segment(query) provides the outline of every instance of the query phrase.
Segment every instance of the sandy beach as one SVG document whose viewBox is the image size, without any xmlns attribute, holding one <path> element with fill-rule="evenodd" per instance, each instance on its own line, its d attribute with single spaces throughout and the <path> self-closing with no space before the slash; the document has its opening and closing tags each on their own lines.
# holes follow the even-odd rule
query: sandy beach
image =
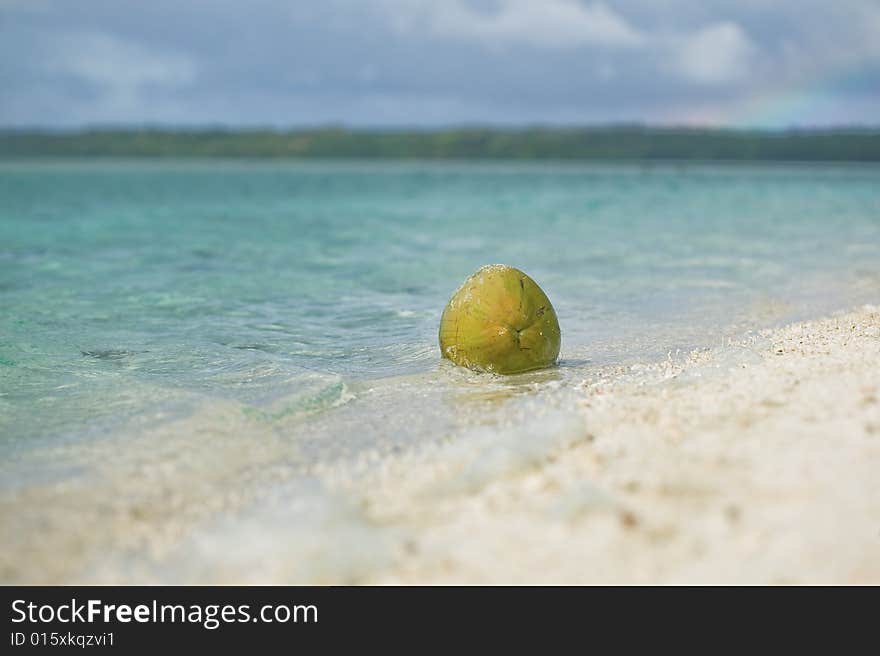
<svg viewBox="0 0 880 656">
<path fill-rule="evenodd" d="M 584 381 L 580 415 L 583 431 L 572 430 L 569 441 L 548 452 L 525 458 L 461 485 L 462 472 L 435 472 L 431 484 L 424 483 L 431 464 L 399 462 L 367 494 L 372 522 L 404 528 L 413 538 L 391 572 L 377 573 L 374 580 L 385 582 L 462 582 L 859 583 L 880 581 L 880 376 L 880 308 L 866 305 L 858 311 L 772 330 L 720 348 L 692 353 L 683 363 L 656 363 L 647 367 L 655 376 L 655 382 L 629 383 L 626 371 L 610 372 L 606 378 Z M 429 508 L 406 501 L 421 495 L 433 498 Z"/>
<path fill-rule="evenodd" d="M 368 452 L 351 461 L 314 467 L 295 485 L 282 465 L 289 446 L 275 431 L 262 430 L 234 407 L 205 409 L 215 420 L 255 435 L 248 448 L 216 441 L 199 418 L 169 423 L 121 451 L 99 446 L 97 475 L 41 481 L 0 494 L 0 512 L 7 531 L 0 567 L 3 582 L 439 583 L 640 582 L 673 583 L 880 583 L 880 308 L 866 305 L 853 312 L 770 330 L 658 362 L 603 368 L 573 388 L 560 389 L 552 412 L 521 397 L 499 399 L 511 418 L 501 441 L 497 427 L 452 436 L 445 442 L 389 455 Z M 189 433 L 187 454 L 172 453 L 181 430 Z"/>
</svg>

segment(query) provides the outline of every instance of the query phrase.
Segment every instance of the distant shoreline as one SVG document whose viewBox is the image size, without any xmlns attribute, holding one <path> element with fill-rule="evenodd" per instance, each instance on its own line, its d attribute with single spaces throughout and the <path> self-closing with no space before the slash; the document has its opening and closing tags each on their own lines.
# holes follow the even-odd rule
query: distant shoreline
<svg viewBox="0 0 880 656">
<path fill-rule="evenodd" d="M 292 130 L 172 129 L 165 128 L 56 130 L 0 130 L 0 158 L 162 158 L 448 160 L 533 160 L 627 162 L 759 162 L 789 163 L 806 162 L 880 162 L 880 128 L 852 128 L 777 130 L 711 129 L 622 126 L 578 128 L 461 128 L 437 130 L 396 130 L 329 128 Z"/>
</svg>

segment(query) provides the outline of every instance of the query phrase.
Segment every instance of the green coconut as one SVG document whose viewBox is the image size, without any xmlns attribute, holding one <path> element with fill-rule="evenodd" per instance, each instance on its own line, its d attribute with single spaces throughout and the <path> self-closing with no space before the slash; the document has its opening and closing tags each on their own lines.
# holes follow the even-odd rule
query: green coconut
<svg viewBox="0 0 880 656">
<path fill-rule="evenodd" d="M 469 277 L 452 296 L 442 314 L 439 332 L 441 355 L 456 364 L 476 370 L 507 374 L 527 371 L 550 366 L 556 362 L 560 350 L 561 334 L 556 313 L 547 296 L 534 280 L 518 269 L 504 265 L 489 265 L 481 268 Z"/>
</svg>

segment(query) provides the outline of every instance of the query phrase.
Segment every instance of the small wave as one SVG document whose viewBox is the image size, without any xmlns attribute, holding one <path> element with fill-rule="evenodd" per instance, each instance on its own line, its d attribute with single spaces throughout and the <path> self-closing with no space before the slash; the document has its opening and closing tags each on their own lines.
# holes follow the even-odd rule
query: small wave
<svg viewBox="0 0 880 656">
<path fill-rule="evenodd" d="M 153 580 L 170 583 L 182 581 L 211 583 L 220 580 L 254 584 L 296 583 L 301 584 L 363 583 L 371 574 L 392 566 L 397 541 L 393 531 L 378 531 L 353 500 L 332 492 L 315 479 L 304 478 L 280 486 L 268 497 L 228 517 L 218 519 L 175 550 L 170 563 L 154 574 Z M 111 581 L 126 564 L 116 562 L 106 575 Z"/>
<path fill-rule="evenodd" d="M 307 388 L 276 400 L 267 407 L 258 407 L 250 406 L 245 411 L 248 416 L 265 421 L 274 422 L 286 419 L 311 415 L 343 405 L 353 400 L 355 396 L 341 379 L 335 379 L 317 374 L 310 379 L 302 379 L 302 385 Z"/>
</svg>

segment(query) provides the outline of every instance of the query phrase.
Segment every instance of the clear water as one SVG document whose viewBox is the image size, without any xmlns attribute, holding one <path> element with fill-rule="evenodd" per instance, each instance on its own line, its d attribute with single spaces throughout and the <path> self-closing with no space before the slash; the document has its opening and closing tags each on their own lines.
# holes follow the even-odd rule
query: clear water
<svg viewBox="0 0 880 656">
<path fill-rule="evenodd" d="M 159 161 L 0 162 L 0 455 L 3 489 L 10 493 L 62 479 L 94 481 L 100 467 L 147 467 L 155 452 L 142 436 L 166 430 L 170 452 L 163 464 L 184 468 L 192 440 L 213 440 L 222 466 L 204 473 L 207 486 L 238 487 L 245 489 L 256 464 L 240 457 L 242 447 L 270 434 L 273 446 L 258 466 L 288 482 L 319 464 L 368 450 L 395 451 L 455 437 L 473 426 L 489 427 L 504 439 L 506 402 L 515 397 L 539 403 L 543 393 L 582 380 L 599 366 L 661 358 L 671 351 L 709 345 L 752 329 L 879 299 L 880 287 L 880 168 L 868 166 L 605 165 L 521 163 Z M 524 269 L 545 289 L 557 310 L 563 333 L 562 361 L 557 369 L 504 379 L 472 374 L 441 362 L 435 336 L 441 311 L 450 294 L 474 268 L 499 261 Z M 167 485 L 185 485 L 171 473 Z"/>
</svg>

